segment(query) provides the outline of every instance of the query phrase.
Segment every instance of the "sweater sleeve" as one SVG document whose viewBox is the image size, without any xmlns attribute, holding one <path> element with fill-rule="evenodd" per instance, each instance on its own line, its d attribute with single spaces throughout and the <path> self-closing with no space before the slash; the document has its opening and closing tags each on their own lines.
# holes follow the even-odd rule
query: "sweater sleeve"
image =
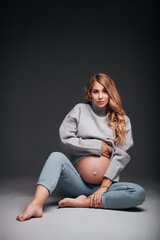
<svg viewBox="0 0 160 240">
<path fill-rule="evenodd" d="M 104 177 L 106 177 L 110 179 L 115 182 L 119 181 L 119 175 L 129 162 L 130 160 L 130 156 L 126 151 L 132 147 L 133 145 L 133 141 L 132 130 L 130 120 L 126 115 L 125 117 L 126 125 L 126 129 L 127 131 L 124 144 L 121 146 L 113 146 L 113 148 L 112 155 L 110 160 L 110 164 L 107 170 L 104 175 Z"/>
<path fill-rule="evenodd" d="M 83 155 L 94 154 L 100 156 L 101 154 L 101 143 L 102 141 L 98 139 L 84 139 L 80 137 L 77 136 L 77 134 L 79 119 L 81 110 L 79 104 L 77 104 L 66 116 L 63 121 L 59 129 L 59 133 L 61 141 L 71 152 L 72 154 L 79 155 Z"/>
</svg>

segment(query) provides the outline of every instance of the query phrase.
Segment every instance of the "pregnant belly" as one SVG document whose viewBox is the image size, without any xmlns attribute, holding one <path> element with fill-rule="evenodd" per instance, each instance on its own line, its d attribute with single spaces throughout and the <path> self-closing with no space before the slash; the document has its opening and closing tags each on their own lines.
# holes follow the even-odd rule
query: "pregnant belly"
<svg viewBox="0 0 160 240">
<path fill-rule="evenodd" d="M 109 158 L 102 156 L 90 155 L 83 158 L 78 162 L 76 163 L 75 167 L 83 179 L 85 181 L 89 183 L 96 184 L 100 184 L 102 181 L 105 173 L 110 163 L 110 162 Z"/>
</svg>

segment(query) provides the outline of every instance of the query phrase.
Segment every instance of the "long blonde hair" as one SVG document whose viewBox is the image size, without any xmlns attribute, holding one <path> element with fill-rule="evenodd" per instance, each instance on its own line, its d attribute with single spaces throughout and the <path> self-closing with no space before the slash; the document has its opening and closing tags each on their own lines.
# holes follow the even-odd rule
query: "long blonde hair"
<svg viewBox="0 0 160 240">
<path fill-rule="evenodd" d="M 90 103 L 90 98 L 89 93 L 91 93 L 93 86 L 96 81 L 103 85 L 106 90 L 107 90 L 109 97 L 109 101 L 107 105 L 106 104 L 107 114 L 106 118 L 108 122 L 108 126 L 113 128 L 113 132 L 114 140 L 115 145 L 119 145 L 117 144 L 123 145 L 123 144 L 125 140 L 125 135 L 127 131 L 126 132 L 125 124 L 125 120 L 124 118 L 125 112 L 122 107 L 121 100 L 120 96 L 112 79 L 107 75 L 103 73 L 99 73 L 92 75 L 86 87 L 85 88 L 86 95 L 84 98 L 84 100 L 88 103 Z"/>
</svg>

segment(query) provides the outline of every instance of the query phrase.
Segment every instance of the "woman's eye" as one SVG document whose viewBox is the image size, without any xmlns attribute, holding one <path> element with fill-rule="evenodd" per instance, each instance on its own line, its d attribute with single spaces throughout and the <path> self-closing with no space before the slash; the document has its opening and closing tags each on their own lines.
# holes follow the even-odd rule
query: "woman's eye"
<svg viewBox="0 0 160 240">
<path fill-rule="evenodd" d="M 98 93 L 98 91 L 93 91 L 93 93 Z"/>
<path fill-rule="evenodd" d="M 108 93 L 107 90 L 102 90 L 106 93 Z"/>
</svg>

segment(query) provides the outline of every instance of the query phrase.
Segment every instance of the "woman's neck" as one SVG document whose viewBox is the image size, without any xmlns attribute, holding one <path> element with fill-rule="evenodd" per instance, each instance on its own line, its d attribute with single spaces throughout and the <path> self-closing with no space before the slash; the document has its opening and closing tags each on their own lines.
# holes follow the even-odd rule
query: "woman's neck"
<svg viewBox="0 0 160 240">
<path fill-rule="evenodd" d="M 93 110 L 97 115 L 102 117 L 106 116 L 107 113 L 106 106 L 101 108 L 96 106 L 93 102 L 94 101 L 91 101 L 91 105 Z"/>
</svg>

